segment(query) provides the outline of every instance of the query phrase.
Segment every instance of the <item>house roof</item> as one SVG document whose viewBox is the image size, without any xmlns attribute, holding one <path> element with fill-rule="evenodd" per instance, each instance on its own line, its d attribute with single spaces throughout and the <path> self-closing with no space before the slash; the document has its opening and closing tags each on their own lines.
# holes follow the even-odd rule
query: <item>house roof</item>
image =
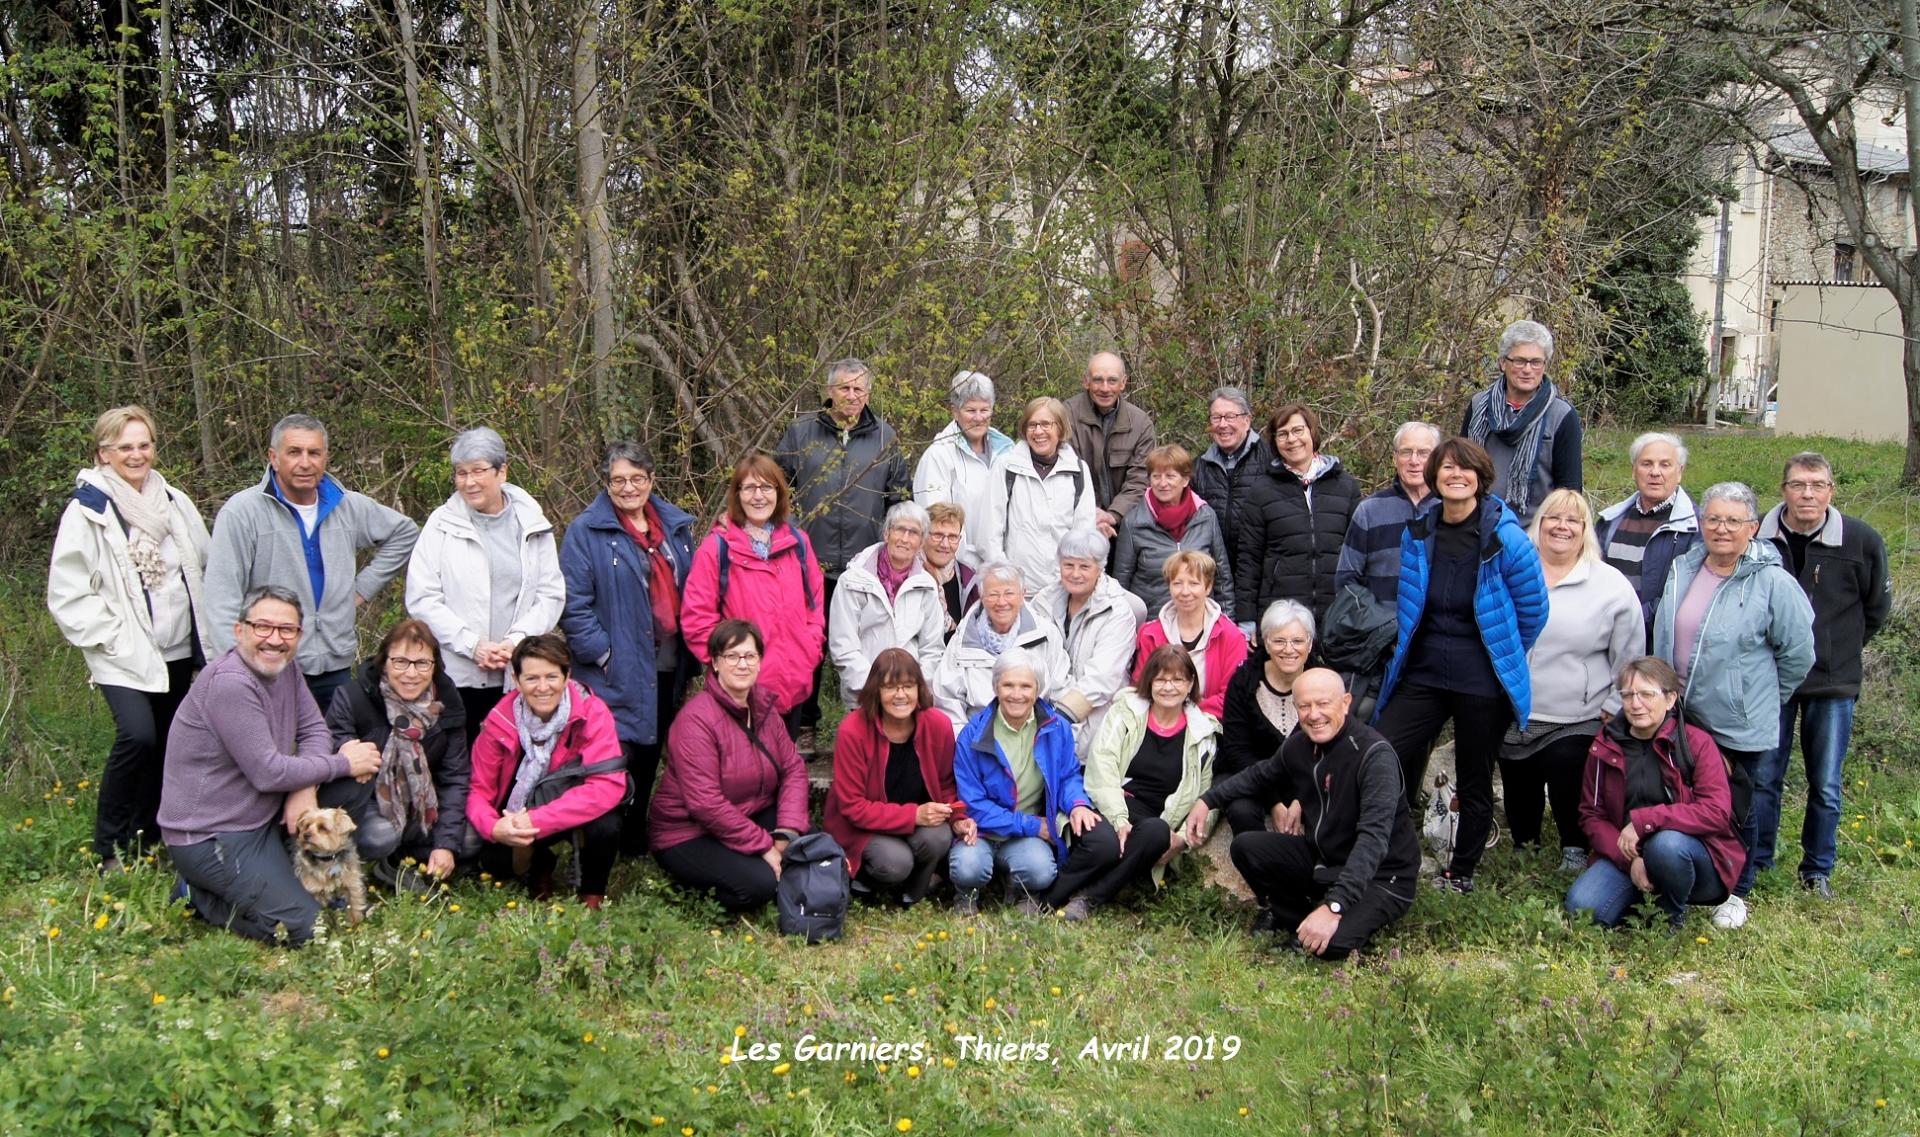
<svg viewBox="0 0 1920 1137">
<path fill-rule="evenodd" d="M 1830 163 L 1804 128 L 1787 127 L 1767 139 L 1766 145 L 1782 159 L 1791 163 L 1828 167 Z M 1910 174 L 1908 157 L 1903 151 L 1862 142 L 1856 142 L 1857 163 L 1863 174 L 1885 177 L 1904 177 Z"/>
</svg>

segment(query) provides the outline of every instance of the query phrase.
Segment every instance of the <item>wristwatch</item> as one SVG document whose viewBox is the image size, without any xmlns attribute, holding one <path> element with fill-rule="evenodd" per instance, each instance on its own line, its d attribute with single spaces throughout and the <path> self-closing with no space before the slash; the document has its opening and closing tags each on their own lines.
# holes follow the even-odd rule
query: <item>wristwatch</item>
<svg viewBox="0 0 1920 1137">
<path fill-rule="evenodd" d="M 1343 915 L 1344 907 L 1339 901 L 1330 901 L 1325 905 L 1331 913 L 1337 916 Z"/>
</svg>

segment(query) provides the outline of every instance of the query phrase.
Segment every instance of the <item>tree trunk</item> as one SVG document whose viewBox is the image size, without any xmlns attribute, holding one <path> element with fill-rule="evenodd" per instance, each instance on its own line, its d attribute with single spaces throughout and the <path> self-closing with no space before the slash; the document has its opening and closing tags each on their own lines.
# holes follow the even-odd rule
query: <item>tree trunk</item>
<svg viewBox="0 0 1920 1137">
<path fill-rule="evenodd" d="M 607 442 L 618 436 L 623 424 L 613 388 L 610 361 L 617 341 L 606 183 L 606 140 L 599 91 L 600 14 L 597 0 L 581 0 L 573 65 L 573 102 L 576 127 L 578 206 L 583 222 L 586 259 L 586 284 L 592 344 L 588 371 L 598 419 Z"/>
<path fill-rule="evenodd" d="M 440 390 L 445 420 L 452 425 L 455 415 L 455 389 L 445 342 L 439 247 L 440 201 L 438 177 L 430 162 L 426 136 L 427 126 L 422 112 L 421 85 L 411 0 L 394 0 L 402 55 L 405 96 L 416 187 L 419 195 L 420 224 L 427 307 L 426 355 L 430 381 Z"/>
<path fill-rule="evenodd" d="M 159 12 L 160 91 L 163 137 L 163 185 L 171 249 L 173 278 L 188 350 L 191 387 L 198 429 L 202 469 L 213 471 L 217 458 L 213 414 L 193 294 L 190 288 L 186 252 L 179 219 L 180 205 L 173 194 L 176 151 L 175 114 L 172 100 L 175 57 L 172 41 L 171 0 L 161 0 Z"/>
<path fill-rule="evenodd" d="M 1886 285 L 1893 290 L 1901 316 L 1904 339 L 1903 374 L 1907 395 L 1908 427 L 1903 482 L 1911 486 L 1920 485 L 1920 251 L 1911 248 L 1890 250 L 1889 256 L 1902 270 Z M 1920 233 L 1920 196 L 1911 192 L 1912 169 L 1920 168 L 1920 88 L 1920 16 L 1916 10 L 1916 0 L 1899 0 L 1902 54 L 1905 63 L 1902 86 L 1905 115 L 1906 150 L 1909 163 L 1908 204 L 1913 213 L 1916 233 Z"/>
</svg>

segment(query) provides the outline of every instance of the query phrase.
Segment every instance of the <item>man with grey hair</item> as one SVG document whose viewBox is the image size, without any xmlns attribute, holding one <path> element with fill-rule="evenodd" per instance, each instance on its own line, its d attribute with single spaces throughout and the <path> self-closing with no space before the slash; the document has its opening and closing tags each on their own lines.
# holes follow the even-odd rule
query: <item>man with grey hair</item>
<svg viewBox="0 0 1920 1137">
<path fill-rule="evenodd" d="M 232 495 L 216 515 L 203 585 L 213 655 L 235 646 L 231 630 L 241 615 L 243 598 L 254 589 L 273 584 L 288 590 L 311 616 L 301 637 L 298 664 L 317 703 L 324 707 L 347 677 L 358 652 L 356 612 L 402 571 L 419 534 L 418 526 L 404 515 L 342 485 L 326 472 L 330 455 L 326 427 L 313 417 L 295 413 L 280 420 L 271 431 L 267 471 L 258 485 Z M 365 568 L 355 570 L 359 552 L 374 550 Z"/>
<path fill-rule="evenodd" d="M 1665 432 L 1646 432 L 1635 438 L 1629 450 L 1636 492 L 1599 513 L 1594 530 L 1605 561 L 1625 575 L 1640 597 L 1650 648 L 1654 611 L 1672 563 L 1699 541 L 1699 527 L 1694 504 L 1682 485 L 1689 451 L 1677 436 Z"/>
<path fill-rule="evenodd" d="M 1083 380 L 1083 392 L 1067 400 L 1072 448 L 1091 474 L 1096 510 L 1095 521 L 1101 533 L 1112 541 L 1123 518 L 1141 501 L 1149 483 L 1145 457 L 1156 445 L 1154 424 L 1148 414 L 1124 397 L 1129 378 L 1125 362 L 1115 351 L 1099 351 L 1089 358 Z"/>
<path fill-rule="evenodd" d="M 1220 387 L 1209 395 L 1209 434 L 1213 442 L 1195 461 L 1191 489 L 1210 505 L 1221 522 L 1228 564 L 1236 563 L 1240 529 L 1236 504 L 1274 457 L 1270 444 L 1253 426 L 1253 407 L 1244 391 L 1236 387 Z"/>
<path fill-rule="evenodd" d="M 1536 507 L 1555 488 L 1583 489 L 1582 432 L 1580 416 L 1545 375 L 1553 357 L 1553 335 L 1544 325 L 1525 319 L 1509 325 L 1500 338 L 1498 364 L 1501 376 L 1471 399 L 1460 433 L 1486 448 L 1494 463 L 1495 477 L 1491 490 L 1508 505 L 1524 528 L 1530 522 Z"/>
<path fill-rule="evenodd" d="M 927 508 L 946 501 L 960 506 L 965 514 L 964 540 L 958 554 L 967 564 L 978 564 L 985 541 L 975 533 L 986 514 L 988 480 L 993 460 L 1015 444 L 1011 438 L 990 425 L 995 405 L 995 389 L 991 378 L 978 371 L 962 370 L 950 379 L 948 404 L 953 418 L 934 438 L 916 465 L 913 481 L 913 501 Z"/>
<path fill-rule="evenodd" d="M 1834 476 L 1829 460 L 1816 452 L 1802 452 L 1787 460 L 1782 477 L 1783 501 L 1764 517 L 1758 537 L 1771 542 L 1807 596 L 1814 611 L 1815 655 L 1812 668 L 1782 709 L 1778 747 L 1767 775 L 1783 779 L 1798 723 L 1808 785 L 1808 797 L 1802 832 L 1803 853 L 1798 872 L 1803 886 L 1830 900 L 1844 782 L 1842 767 L 1850 742 L 1853 717 L 1863 675 L 1863 647 L 1885 623 L 1891 611 L 1891 583 L 1884 540 L 1870 525 L 1833 507 Z"/>
<path fill-rule="evenodd" d="M 1433 507 L 1439 499 L 1431 492 L 1425 474 L 1427 459 L 1442 440 L 1438 426 L 1420 420 L 1402 423 L 1394 435 L 1393 461 L 1395 476 L 1390 483 L 1361 501 L 1354 510 L 1340 554 L 1335 577 L 1336 591 L 1353 582 L 1367 588 L 1381 603 L 1391 606 L 1396 603 L 1399 576 L 1401 537 L 1410 523 Z"/>
<path fill-rule="evenodd" d="M 822 569 L 825 601 L 830 612 L 839 577 L 856 554 L 880 541 L 882 520 L 889 506 L 911 499 L 912 484 L 901 442 L 894 428 L 876 415 L 869 405 L 872 370 L 862 359 L 846 358 L 831 363 L 826 370 L 823 407 L 800 417 L 784 433 L 773 454 L 791 486 L 793 510 L 807 534 Z M 820 716 L 818 671 L 808 699 L 795 708 L 799 730 L 795 741 L 802 753 L 811 753 Z"/>
</svg>

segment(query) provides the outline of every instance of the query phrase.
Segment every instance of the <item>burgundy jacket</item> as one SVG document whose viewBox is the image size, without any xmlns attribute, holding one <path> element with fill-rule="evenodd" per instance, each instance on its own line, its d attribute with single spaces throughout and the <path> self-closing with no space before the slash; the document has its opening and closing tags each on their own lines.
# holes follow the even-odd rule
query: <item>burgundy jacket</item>
<svg viewBox="0 0 1920 1137">
<path fill-rule="evenodd" d="M 1626 789 L 1625 756 L 1619 741 L 1603 728 L 1590 749 L 1583 778 L 1579 821 L 1592 849 L 1624 870 L 1630 867 L 1618 848 L 1618 835 L 1628 820 L 1637 828 L 1641 842 L 1660 830 L 1676 830 L 1702 840 L 1724 885 L 1731 892 L 1745 863 L 1745 850 L 1734 823 L 1726 761 L 1710 735 L 1696 726 L 1686 725 L 1686 741 L 1693 760 L 1692 784 L 1687 783 L 1675 761 L 1673 739 L 1678 718 L 1670 714 L 1652 740 L 1652 749 L 1661 761 L 1662 777 L 1672 799 L 1671 803 L 1638 809 L 1627 819 L 1625 807 Z"/>
<path fill-rule="evenodd" d="M 776 804 L 776 827 L 803 834 L 809 827 L 808 782 L 805 767 L 776 708 L 776 695 L 758 683 L 749 691 L 752 730 L 771 757 L 752 742 L 747 734 L 748 712 L 712 681 L 681 708 L 668 734 L 665 762 L 648 810 L 650 846 L 656 852 L 704 836 L 712 836 L 732 851 L 757 856 L 773 846 L 772 834 L 754 821 L 753 816 Z"/>
<path fill-rule="evenodd" d="M 866 842 L 875 834 L 910 835 L 915 831 L 917 805 L 890 803 L 886 798 L 885 783 L 891 744 L 875 718 L 858 710 L 848 713 L 840 724 L 835 744 L 832 779 L 824 808 L 823 827 L 846 851 L 850 873 L 858 873 Z M 912 743 L 931 799 L 955 807 L 954 819 L 965 815 L 965 803 L 959 799 L 954 777 L 955 737 L 949 717 L 935 709 L 919 711 Z"/>
</svg>

